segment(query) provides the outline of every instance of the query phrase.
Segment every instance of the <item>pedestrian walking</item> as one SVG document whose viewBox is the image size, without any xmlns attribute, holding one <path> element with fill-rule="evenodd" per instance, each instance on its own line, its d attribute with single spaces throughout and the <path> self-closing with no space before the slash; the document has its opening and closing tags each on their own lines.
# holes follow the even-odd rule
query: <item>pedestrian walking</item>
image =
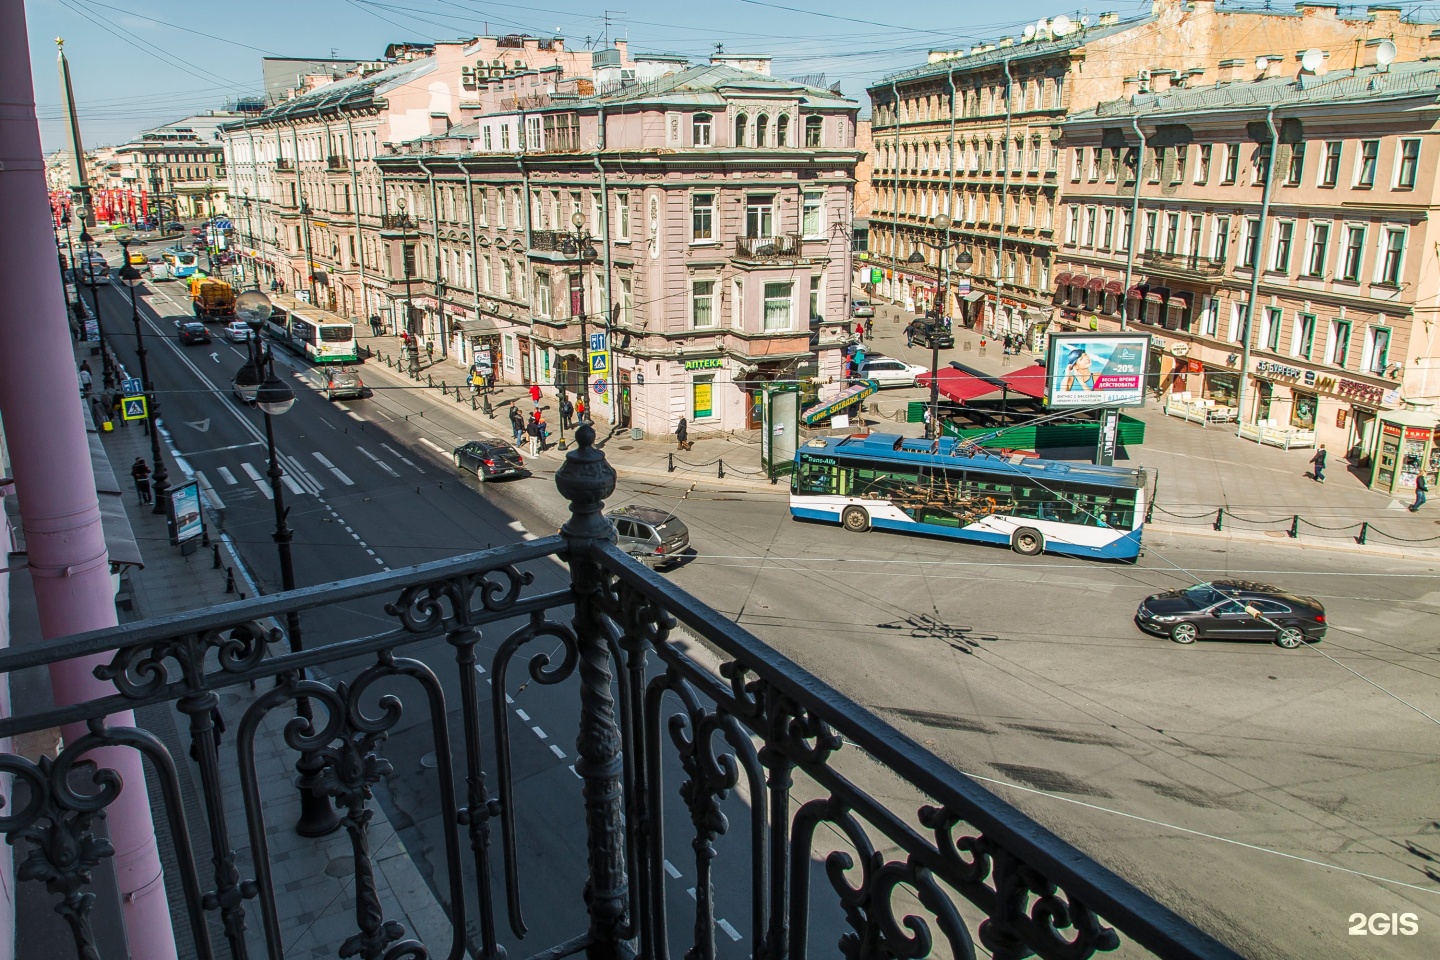
<svg viewBox="0 0 1440 960">
<path fill-rule="evenodd" d="M 562 429 L 570 429 L 572 426 L 572 420 L 575 409 L 568 396 L 562 393 L 559 402 L 558 407 Z"/>
<path fill-rule="evenodd" d="M 873 328 L 874 318 L 870 317 L 865 320 L 864 329 L 864 334 L 867 339 L 871 339 L 873 336 Z"/>
<path fill-rule="evenodd" d="M 93 387 L 93 375 L 87 362 L 82 362 L 78 372 L 80 388 L 81 397 L 89 397 Z"/>
<path fill-rule="evenodd" d="M 533 418 L 525 425 L 525 431 L 528 438 L 529 452 L 531 457 L 538 457 L 540 440 L 540 428 L 538 422 Z"/>
<path fill-rule="evenodd" d="M 434 348 L 434 344 L 433 339 L 426 339 L 425 347 L 427 354 L 427 360 L 433 364 Z"/>
<path fill-rule="evenodd" d="M 688 439 L 688 427 L 686 418 L 682 417 L 679 421 L 675 430 L 678 449 L 682 451 L 687 451 L 691 449 L 693 445 Z"/>
<path fill-rule="evenodd" d="M 541 404 L 541 389 L 538 384 L 532 384 L 529 389 L 529 394 L 535 409 L 538 410 Z"/>
<path fill-rule="evenodd" d="M 525 428 L 525 422 L 517 407 L 512 404 L 509 413 L 509 418 L 511 423 L 514 442 L 517 446 L 521 443 Z"/>
<path fill-rule="evenodd" d="M 123 398 L 118 390 L 111 397 L 110 405 L 111 415 L 111 419 L 116 422 L 124 429 L 128 429 L 128 420 L 124 419 Z"/>
<path fill-rule="evenodd" d="M 548 446 L 549 424 L 544 419 L 542 411 L 537 410 L 534 416 L 534 420 L 538 428 L 540 449 L 544 451 Z"/>
<path fill-rule="evenodd" d="M 1328 456 L 1325 445 L 1321 443 L 1316 452 L 1309 462 L 1313 465 L 1313 477 L 1316 482 L 1320 483 L 1324 483 L 1324 471 L 1326 467 Z"/>
<path fill-rule="evenodd" d="M 865 325 L 858 321 L 855 327 L 855 335 L 858 340 L 862 340 L 865 335 Z"/>
<path fill-rule="evenodd" d="M 917 332 L 917 323 L 912 320 L 904 329 L 907 348 L 913 347 Z"/>
<path fill-rule="evenodd" d="M 1412 513 L 1417 511 L 1423 506 L 1427 499 L 1428 485 L 1428 481 L 1426 476 L 1423 472 L 1417 475 L 1416 486 L 1416 495 L 1414 503 L 1408 508 Z"/>
<path fill-rule="evenodd" d="M 575 409 L 576 423 L 583 423 L 588 422 L 588 415 L 586 402 L 583 398 L 577 398 Z"/>
<path fill-rule="evenodd" d="M 139 500 L 141 504 L 148 504 L 153 502 L 152 498 L 150 477 L 151 469 L 142 457 L 137 457 L 135 462 L 132 466 L 131 473 Z"/>
</svg>

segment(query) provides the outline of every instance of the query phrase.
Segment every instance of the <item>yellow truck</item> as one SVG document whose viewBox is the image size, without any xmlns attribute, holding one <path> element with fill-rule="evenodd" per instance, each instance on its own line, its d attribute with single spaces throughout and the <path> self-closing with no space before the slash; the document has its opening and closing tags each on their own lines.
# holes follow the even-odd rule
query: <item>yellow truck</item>
<svg viewBox="0 0 1440 960">
<path fill-rule="evenodd" d="M 189 290 L 195 316 L 203 320 L 216 320 L 233 316 L 236 302 L 236 294 L 234 289 L 229 283 L 215 278 L 195 276 L 189 279 Z"/>
</svg>

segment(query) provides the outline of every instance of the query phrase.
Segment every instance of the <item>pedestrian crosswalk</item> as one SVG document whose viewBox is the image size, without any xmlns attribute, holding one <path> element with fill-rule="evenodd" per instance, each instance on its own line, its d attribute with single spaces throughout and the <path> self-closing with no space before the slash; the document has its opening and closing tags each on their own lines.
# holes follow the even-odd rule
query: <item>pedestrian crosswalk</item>
<svg viewBox="0 0 1440 960">
<path fill-rule="evenodd" d="M 220 482 L 212 486 L 220 489 L 253 486 L 267 499 L 273 499 L 268 460 L 241 461 L 236 469 L 221 464 L 210 468 L 211 472 Z M 302 458 L 281 454 L 278 458 L 284 471 L 281 478 L 288 493 L 298 496 L 307 494 L 318 496 L 326 487 L 302 465 Z M 381 444 L 388 456 L 379 456 L 362 446 L 355 447 L 369 463 L 392 479 L 402 479 L 402 471 L 391 464 L 390 459 L 398 460 L 409 471 L 424 474 L 424 468 L 389 444 Z M 307 461 L 312 460 L 337 480 L 344 487 L 353 487 L 357 482 L 325 454 L 319 451 L 309 451 Z"/>
</svg>

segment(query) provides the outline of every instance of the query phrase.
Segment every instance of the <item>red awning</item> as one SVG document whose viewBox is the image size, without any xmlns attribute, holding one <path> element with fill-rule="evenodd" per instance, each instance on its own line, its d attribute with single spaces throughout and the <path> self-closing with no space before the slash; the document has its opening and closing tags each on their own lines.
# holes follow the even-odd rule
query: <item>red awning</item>
<svg viewBox="0 0 1440 960">
<path fill-rule="evenodd" d="M 1165 296 L 1158 290 L 1151 289 L 1145 296 L 1145 299 L 1150 302 L 1157 303 L 1163 303 L 1165 300 Z"/>
<path fill-rule="evenodd" d="M 1139 285 L 1130 287 L 1128 295 L 1129 299 L 1144 299 L 1145 291 Z"/>
<path fill-rule="evenodd" d="M 1056 286 L 1061 286 L 1068 285 L 1071 280 L 1071 274 L 1067 272 L 1065 273 L 1061 273 L 1056 276 L 1054 282 Z"/>
<path fill-rule="evenodd" d="M 1168 306 L 1176 308 L 1182 308 L 1187 309 L 1191 306 L 1193 295 L 1192 293 L 1183 291 L 1177 291 L 1170 294 Z"/>
<path fill-rule="evenodd" d="M 1106 283 L 1104 287 L 1104 292 L 1118 297 L 1122 295 L 1124 291 L 1123 284 L 1119 281 L 1112 280 Z"/>
<path fill-rule="evenodd" d="M 1036 365 L 1032 365 L 1015 371 L 1000 378 L 1009 386 L 1011 390 L 1031 397 L 1044 399 L 1045 395 L 1046 383 L 1046 368 Z"/>
<path fill-rule="evenodd" d="M 1099 292 L 1103 290 L 1105 286 L 1105 282 L 1103 277 L 1090 277 L 1086 285 L 1089 290 Z"/>
<path fill-rule="evenodd" d="M 984 380 L 952 367 L 939 370 L 938 392 L 949 399 L 961 403 L 995 392 L 999 389 L 994 383 Z M 927 372 L 917 377 L 917 384 L 923 387 L 929 388 L 931 375 Z"/>
</svg>

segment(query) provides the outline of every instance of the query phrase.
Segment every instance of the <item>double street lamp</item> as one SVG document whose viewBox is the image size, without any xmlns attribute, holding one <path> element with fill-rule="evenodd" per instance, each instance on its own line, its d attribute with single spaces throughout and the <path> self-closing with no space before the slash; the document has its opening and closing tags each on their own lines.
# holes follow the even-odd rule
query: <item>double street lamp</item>
<svg viewBox="0 0 1440 960">
<path fill-rule="evenodd" d="M 408 204 L 403 196 L 396 199 L 396 206 L 399 211 L 398 222 L 401 232 L 401 256 L 405 290 L 405 323 L 403 329 L 408 335 L 407 354 L 408 358 L 407 369 L 412 378 L 417 379 L 419 374 L 418 343 L 416 339 L 411 287 L 413 264 L 413 256 L 409 250 L 407 229 L 410 223 L 406 210 Z"/>
<path fill-rule="evenodd" d="M 288 592 L 296 588 L 291 545 L 293 533 L 288 526 L 282 479 L 285 475 L 277 457 L 272 418 L 289 412 L 295 401 L 294 391 L 274 372 L 273 358 L 261 340 L 261 328 L 273 311 L 271 301 L 259 290 L 239 294 L 234 313 L 249 325 L 248 358 L 234 376 L 235 391 L 246 401 L 254 403 L 263 414 L 269 463 L 267 470 L 277 525 L 272 535 L 278 549 L 282 589 Z M 309 837 L 324 836 L 338 828 L 339 820 L 332 802 L 307 786 L 324 766 L 318 757 L 303 754 L 296 764 L 301 786 L 301 813 L 295 829 L 298 834 Z M 287 614 L 287 631 L 291 653 L 303 652 L 303 644 L 299 612 L 291 609 Z M 313 711 L 308 697 L 301 695 L 296 697 L 296 714 L 313 727 Z M 298 672 L 300 680 L 305 679 L 302 667 Z"/>
<path fill-rule="evenodd" d="M 166 497 L 168 490 L 168 471 L 161 453 L 159 432 L 157 427 L 159 408 L 158 401 L 148 369 L 147 355 L 137 303 L 136 288 L 141 278 L 140 272 L 130 263 L 129 246 L 133 239 L 133 233 L 127 229 L 116 231 L 116 238 L 122 247 L 124 263 L 118 275 L 128 288 L 131 307 L 131 316 L 136 339 L 136 348 L 147 409 L 146 428 L 149 436 L 154 467 L 153 481 L 154 514 L 166 513 Z"/>
<path fill-rule="evenodd" d="M 940 261 L 940 289 L 926 314 L 930 324 L 928 336 L 932 352 L 930 391 L 930 418 L 927 427 L 927 439 L 938 439 L 942 434 L 938 413 L 939 328 L 945 321 L 946 311 L 946 299 L 950 296 L 947 252 L 964 245 L 963 237 L 950 241 L 951 218 L 943 213 L 931 219 L 932 225 L 942 233 L 944 239 L 937 244 L 918 238 L 917 243 L 938 250 Z M 968 273 L 975 262 L 968 250 L 962 250 L 956 258 L 956 266 L 963 273 Z M 926 258 L 918 249 L 907 258 L 909 264 L 925 264 Z"/>
<path fill-rule="evenodd" d="M 103 327 L 102 310 L 98 296 L 98 286 L 101 276 L 108 274 L 108 264 L 99 269 L 94 265 L 97 257 L 103 265 L 104 259 L 95 249 L 95 240 L 84 225 L 89 215 L 89 208 L 81 207 L 77 211 L 82 227 L 80 240 L 85 250 L 77 277 L 77 283 L 82 277 L 90 290 L 97 323 L 102 360 L 103 384 L 107 390 L 115 387 L 115 374 Z"/>
<path fill-rule="evenodd" d="M 570 277 L 571 314 L 580 320 L 580 353 L 581 377 L 579 399 L 586 407 L 588 413 L 589 381 L 588 375 L 590 367 L 588 329 L 584 298 L 584 266 L 595 261 L 599 255 L 594 245 L 595 238 L 585 229 L 586 219 L 578 209 L 572 214 L 571 221 L 573 229 L 562 233 L 560 246 L 562 254 L 578 266 L 580 271 Z M 559 450 L 564 451 L 569 447 L 564 435 L 564 416 L 560 420 Z M 559 378 L 559 397 L 562 403 L 565 399 L 565 383 L 563 378 Z"/>
</svg>

